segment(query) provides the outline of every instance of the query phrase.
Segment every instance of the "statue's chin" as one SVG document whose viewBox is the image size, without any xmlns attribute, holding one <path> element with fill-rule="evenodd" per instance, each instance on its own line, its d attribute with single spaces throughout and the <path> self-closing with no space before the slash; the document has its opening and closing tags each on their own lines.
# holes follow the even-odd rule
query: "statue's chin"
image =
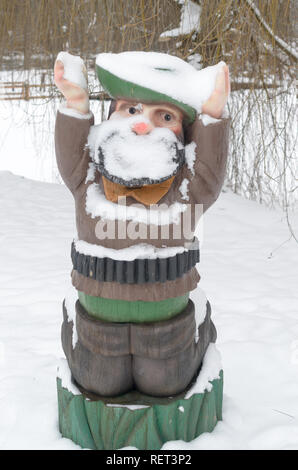
<svg viewBox="0 0 298 470">
<path fill-rule="evenodd" d="M 135 155 L 127 154 L 123 151 L 113 152 L 106 152 L 103 147 L 98 147 L 98 161 L 94 162 L 97 169 L 107 180 L 130 188 L 139 188 L 144 186 L 160 184 L 166 181 L 176 175 L 185 162 L 185 148 L 178 149 L 178 145 L 176 143 L 171 146 L 164 145 L 163 152 L 159 153 L 157 148 L 156 151 L 148 152 L 141 160 L 140 155 L 143 149 L 141 148 L 139 154 Z"/>
<path fill-rule="evenodd" d="M 176 170 L 170 174 L 164 177 L 156 179 L 146 177 L 138 178 L 133 178 L 126 180 L 121 177 L 117 175 L 110 174 L 103 166 L 99 164 L 100 165 L 96 165 L 100 173 L 108 180 L 114 183 L 116 183 L 126 187 L 133 188 L 139 188 L 144 186 L 151 185 L 159 184 L 169 179 L 177 173 L 180 168 L 178 165 Z"/>
</svg>

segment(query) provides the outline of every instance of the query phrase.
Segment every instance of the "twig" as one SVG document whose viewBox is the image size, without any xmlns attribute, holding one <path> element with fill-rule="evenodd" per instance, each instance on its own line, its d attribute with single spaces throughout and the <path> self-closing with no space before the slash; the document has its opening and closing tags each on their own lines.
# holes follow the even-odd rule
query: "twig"
<svg viewBox="0 0 298 470">
<path fill-rule="evenodd" d="M 279 410 L 273 409 L 273 411 L 275 411 L 279 413 L 287 416 L 293 419 L 295 419 L 295 417 L 287 413 L 283 412 Z"/>
</svg>

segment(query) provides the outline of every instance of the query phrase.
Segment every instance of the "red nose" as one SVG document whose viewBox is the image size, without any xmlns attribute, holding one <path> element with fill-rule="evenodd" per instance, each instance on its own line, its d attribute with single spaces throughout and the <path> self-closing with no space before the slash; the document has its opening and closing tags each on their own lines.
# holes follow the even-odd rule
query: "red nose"
<svg viewBox="0 0 298 470">
<path fill-rule="evenodd" d="M 139 122 L 133 125 L 132 129 L 136 134 L 140 135 L 144 135 L 149 133 L 150 131 L 150 126 L 144 122 Z"/>
</svg>

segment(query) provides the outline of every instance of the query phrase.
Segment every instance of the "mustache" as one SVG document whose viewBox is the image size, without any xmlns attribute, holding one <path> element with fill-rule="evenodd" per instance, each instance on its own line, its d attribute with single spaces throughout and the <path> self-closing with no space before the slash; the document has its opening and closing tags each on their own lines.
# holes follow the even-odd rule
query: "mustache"
<svg viewBox="0 0 298 470">
<path fill-rule="evenodd" d="M 185 163 L 185 151 L 184 146 L 172 131 L 166 128 L 156 128 L 147 135 L 137 135 L 131 129 L 132 125 L 136 122 L 140 121 L 144 122 L 144 117 L 137 117 L 108 121 L 98 126 L 93 126 L 98 128 L 98 132 L 93 131 L 93 135 L 89 136 L 88 141 L 90 151 L 90 155 L 98 171 L 111 181 L 129 187 L 137 187 L 155 184 L 165 181 L 175 175 Z"/>
<path fill-rule="evenodd" d="M 105 163 L 105 155 L 103 150 L 100 146 L 98 149 L 99 162 L 95 163 L 96 169 L 112 182 L 120 184 L 124 186 L 131 187 L 140 187 L 146 185 L 151 185 L 161 183 L 176 175 L 185 162 L 185 149 L 178 149 L 177 144 L 174 144 L 176 155 L 173 159 L 173 162 L 177 164 L 175 169 L 167 175 L 159 178 L 145 177 L 141 177 L 139 178 L 133 177 L 129 179 L 125 179 L 120 176 L 110 173 L 107 169 Z"/>
</svg>

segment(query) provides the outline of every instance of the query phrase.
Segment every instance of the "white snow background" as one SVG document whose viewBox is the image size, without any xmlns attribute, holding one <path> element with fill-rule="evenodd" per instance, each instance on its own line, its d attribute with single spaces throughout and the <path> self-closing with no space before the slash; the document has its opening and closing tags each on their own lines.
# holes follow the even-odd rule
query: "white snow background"
<svg viewBox="0 0 298 470">
<path fill-rule="evenodd" d="M 7 169 L 25 176 L 16 176 L 9 172 L 0 172 L 0 443 L 0 449 L 79 449 L 77 445 L 59 435 L 56 384 L 56 371 L 59 360 L 63 355 L 60 338 L 62 318 L 62 301 L 69 287 L 71 266 L 70 245 L 75 230 L 74 207 L 71 194 L 63 185 L 34 181 L 28 178 L 44 178 L 50 180 L 55 171 L 53 160 L 53 112 L 31 104 L 15 104 L 10 108 L 6 102 L 0 113 L 0 169 Z M 204 243 L 198 268 L 202 278 L 200 284 L 210 301 L 218 334 L 217 346 L 221 353 L 224 370 L 224 388 L 223 419 L 211 434 L 206 433 L 190 443 L 168 442 L 162 449 L 298 449 L 298 290 L 298 245 L 291 239 L 284 215 L 281 211 L 270 209 L 225 191 L 204 218 Z M 32 126 L 32 114 L 40 113 L 40 124 Z M 52 124 L 46 130 L 42 119 L 46 119 Z M 292 223 L 297 234 L 298 222 L 292 217 Z M 198 302 L 198 295 L 194 292 L 191 297 Z M 22 121 L 26 111 L 28 118 L 27 122 Z"/>
</svg>

